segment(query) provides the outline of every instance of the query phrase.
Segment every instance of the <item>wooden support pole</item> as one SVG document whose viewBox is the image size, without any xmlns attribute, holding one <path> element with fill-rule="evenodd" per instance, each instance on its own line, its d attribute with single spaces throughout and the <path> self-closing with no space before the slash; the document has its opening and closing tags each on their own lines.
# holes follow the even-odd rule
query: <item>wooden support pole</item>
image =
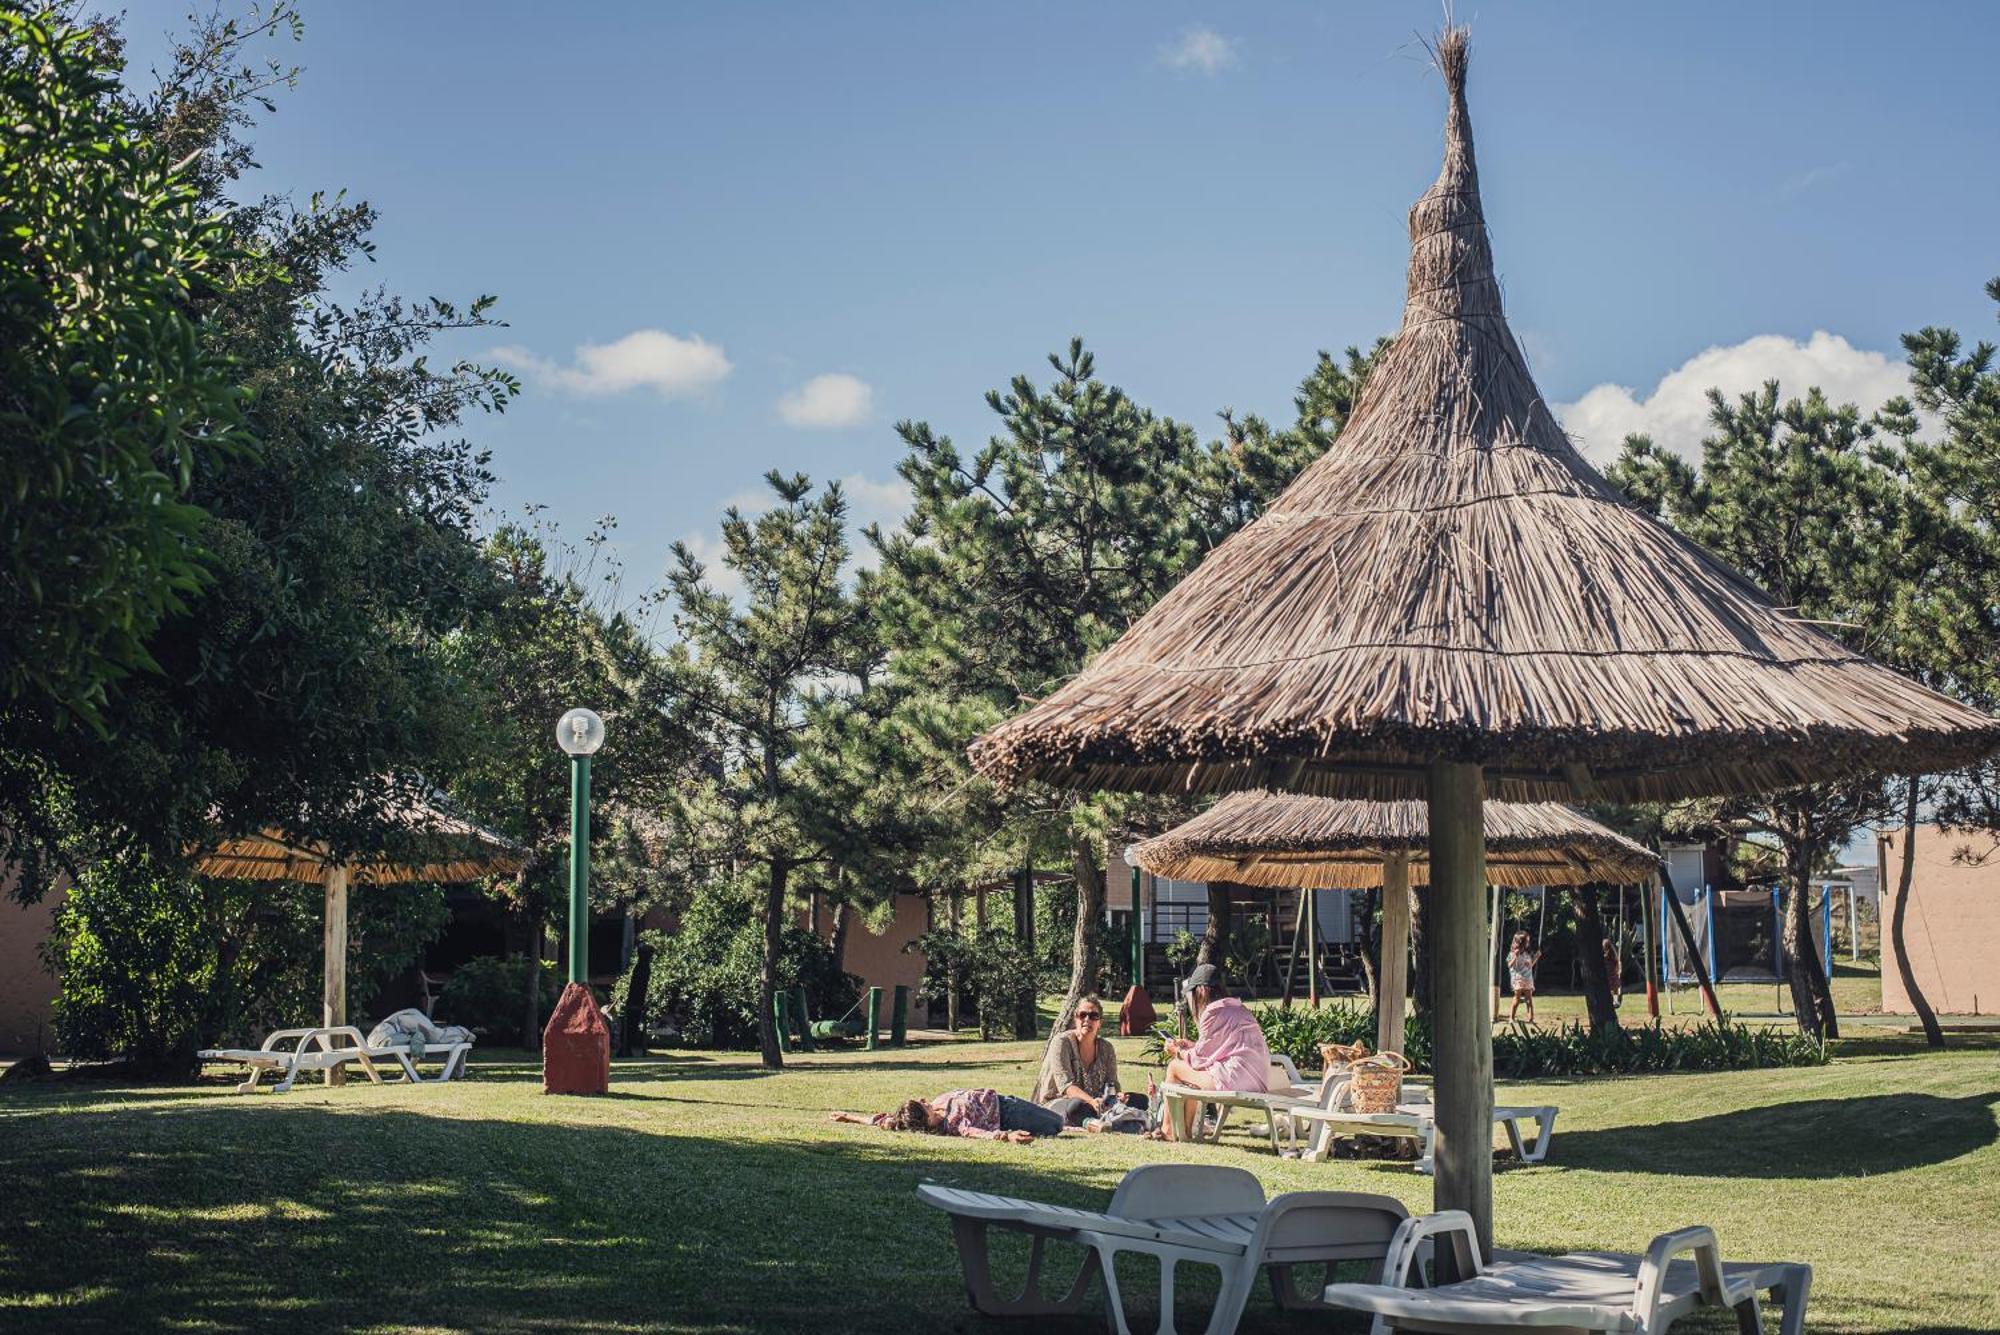
<svg viewBox="0 0 2000 1335">
<path fill-rule="evenodd" d="M 1397 851 L 1387 856 L 1383 867 L 1381 953 L 1377 974 L 1377 1051 L 1403 1052 L 1408 976 L 1409 942 L 1412 909 L 1409 882 L 1409 853 Z"/>
<path fill-rule="evenodd" d="M 1428 798 L 1430 838 L 1430 907 L 1437 975 L 1434 987 L 1434 1052 L 1435 1084 L 1434 1207 L 1463 1210 L 1473 1219 L 1483 1255 L 1492 1253 L 1492 1160 L 1493 1048 L 1488 999 L 1492 963 L 1487 932 L 1483 776 L 1477 764 L 1439 760 L 1431 765 Z"/>
<path fill-rule="evenodd" d="M 329 1027 L 347 1024 L 347 996 L 346 973 L 348 941 L 348 907 L 349 873 L 345 865 L 327 867 L 324 879 L 325 895 L 323 952 L 323 992 L 322 1025 Z M 333 1086 L 344 1083 L 344 1067 L 332 1067 L 326 1071 L 326 1083 Z"/>
</svg>

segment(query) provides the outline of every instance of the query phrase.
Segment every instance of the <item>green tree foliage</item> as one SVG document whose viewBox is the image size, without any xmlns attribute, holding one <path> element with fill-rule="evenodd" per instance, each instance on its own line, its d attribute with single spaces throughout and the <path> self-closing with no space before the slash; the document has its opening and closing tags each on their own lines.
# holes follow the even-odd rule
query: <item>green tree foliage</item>
<svg viewBox="0 0 2000 1335">
<path fill-rule="evenodd" d="M 1298 396 L 1300 421 L 1287 431 L 1225 413 L 1228 440 L 1206 446 L 1184 425 L 1158 417 L 1097 376 L 1093 356 L 1076 340 L 1049 360 L 1054 377 L 1045 389 L 1023 375 L 986 398 L 1001 428 L 970 458 L 924 422 L 898 426 L 907 452 L 899 467 L 916 500 L 901 531 L 869 534 L 883 561 L 879 591 L 893 675 L 928 703 L 939 726 L 963 744 L 1057 686 L 1141 615 L 1209 549 L 1252 518 L 1339 432 L 1372 360 L 1350 349 L 1345 363 L 1323 354 Z M 964 876 L 991 874 L 1048 848 L 1073 870 L 1076 888 L 1070 983 L 1057 1029 L 1101 973 L 1095 924 L 1101 923 L 1105 891 L 1102 850 L 1118 823 L 1139 818 L 1134 802 L 1030 788 L 1000 797 L 971 777 L 960 757 L 957 794 L 982 815 L 959 824 L 991 834 L 973 846 L 960 839 L 950 849 Z"/>
<path fill-rule="evenodd" d="M 1786 401 L 1774 381 L 1732 402 L 1711 390 L 1711 427 L 1697 468 L 1639 436 L 1630 437 L 1609 476 L 1635 500 L 1754 580 L 1780 604 L 1860 650 L 1881 652 L 1880 634 L 1900 596 L 1911 552 L 1907 486 L 1885 459 L 1892 448 L 1878 419 L 1864 418 L 1853 405 L 1834 407 L 1816 388 Z M 1878 779 L 1801 787 L 1777 794 L 1684 806 L 1675 823 L 1691 830 L 1747 827 L 1773 837 L 1783 851 L 1788 894 L 1782 937 L 1794 1005 L 1802 1030 L 1817 1038 L 1839 1035 L 1829 984 L 1812 941 L 1809 919 L 1811 878 L 1826 866 L 1856 824 L 1886 812 L 1887 790 Z"/>
<path fill-rule="evenodd" d="M 45 950 L 63 985 L 54 1010 L 61 1051 L 78 1058 L 123 1059 L 142 1072 L 175 1075 L 191 1070 L 195 1050 L 208 1044 L 253 1045 L 261 1034 L 318 1013 L 323 892 L 318 885 L 287 882 L 260 885 L 188 877 L 179 865 L 158 863 L 141 847 L 125 847 L 88 863 L 61 903 Z M 443 927 L 448 911 L 440 887 L 419 885 L 357 885 L 350 902 L 348 991 L 352 1006 L 363 1015 L 385 986 L 417 962 L 422 946 Z"/>
<path fill-rule="evenodd" d="M 587 536 L 581 553 L 548 524 L 504 525 L 484 544 L 485 561 L 500 590 L 494 605 L 448 642 L 453 675 L 468 686 L 468 709 L 482 721 L 482 743 L 451 785 L 455 796 L 527 851 L 526 865 L 498 893 L 520 920 L 525 952 L 538 959 L 544 927 L 552 917 L 564 928 L 571 812 L 569 758 L 555 745 L 555 722 L 569 707 L 590 706 L 607 720 L 607 743 L 592 762 L 592 842 L 599 847 L 626 811 L 651 808 L 685 751 L 657 695 L 660 684 L 656 654 L 627 613 L 617 608 L 618 569 L 607 553 L 608 520 Z M 518 1026 L 530 1047 L 538 1043 L 541 999 L 523 973 Z M 594 874 L 593 903 L 601 907 L 616 876 Z"/>
<path fill-rule="evenodd" d="M 885 894 L 903 880 L 896 853 L 907 844 L 907 810 L 926 796 L 910 767 L 923 754 L 917 735 L 895 716 L 895 692 L 879 681 L 881 651 L 870 601 L 853 590 L 847 577 L 846 501 L 837 483 L 814 495 L 808 477 L 768 474 L 775 503 L 752 517 L 731 506 L 723 518 L 721 565 L 741 587 L 740 601 L 724 593 L 685 544 L 675 547 L 677 566 L 669 575 L 680 639 L 667 653 L 665 671 L 671 705 L 717 757 L 706 774 L 676 790 L 669 811 L 693 852 L 698 875 L 757 884 L 763 940 L 757 1006 L 761 1053 L 767 1066 L 782 1066 L 771 1004 L 782 986 L 786 916 L 795 894 L 812 884 L 831 888 L 846 876 L 844 895 Z"/>
<path fill-rule="evenodd" d="M 167 899 L 199 900 L 211 891 L 189 882 L 186 854 L 217 834 L 276 826 L 344 852 L 393 846 L 397 828 L 382 815 L 426 773 L 443 777 L 467 761 L 484 739 L 445 644 L 494 605 L 498 591 L 472 531 L 489 479 L 484 456 L 457 432 L 466 415 L 502 408 L 516 388 L 508 377 L 467 363 L 433 364 L 427 345 L 448 331 L 490 324 L 489 302 L 408 301 L 378 290 L 341 303 L 329 291 L 340 273 L 369 256 L 373 211 L 358 202 L 233 198 L 251 155 L 242 134 L 282 70 L 259 75 L 245 48 L 252 39 L 296 30 L 281 11 L 245 28 L 215 16 L 197 23 L 168 63 L 168 79 L 150 96 L 111 87 L 113 39 L 95 48 L 101 121 L 147 163 L 196 157 L 186 177 L 154 185 L 190 216 L 218 218 L 219 234 L 201 233 L 208 255 L 256 255 L 222 283 L 185 274 L 172 301 L 183 358 L 178 372 L 133 367 L 135 384 L 154 374 L 181 381 L 227 367 L 232 419 L 162 397 L 153 420 L 188 448 L 154 462 L 176 484 L 175 539 L 204 572 L 198 584 L 178 575 L 146 630 L 132 617 L 147 669 L 111 679 L 93 706 L 102 734 L 60 726 L 69 704 L 42 690 L 0 699 L 0 821 L 28 869 L 21 887 L 31 897 L 47 883 L 47 866 L 32 855 L 52 849 L 89 884 L 116 873 L 118 895 L 83 895 L 63 920 L 62 948 L 124 931 L 92 907 L 157 924 L 178 920 Z M 99 427 L 73 417 L 64 432 L 127 432 L 136 414 L 120 399 L 96 400 Z M 156 983 L 145 949 L 103 953 L 105 968 L 129 968 L 133 983 Z M 56 173 L 42 188 L 61 188 L 61 160 L 30 157 L 27 171 Z M 225 426 L 249 442 L 246 448 L 202 448 Z M 409 920 L 406 954 L 436 925 Z M 236 932 L 245 919 L 224 915 L 214 930 Z M 63 525 L 89 538 L 90 523 L 72 516 Z"/>
<path fill-rule="evenodd" d="M 134 123 L 119 95 L 116 45 L 99 31 L 10 6 L 0 7 L 0 545 L 0 702 L 25 704 L 54 728 L 77 716 L 101 727 L 108 683 L 134 670 L 155 667 L 147 642 L 164 617 L 183 610 L 204 579 L 201 508 L 189 499 L 196 469 L 241 455 L 240 391 L 224 350 L 197 335 L 198 310 L 239 282 L 246 252 L 188 171 Z"/>
</svg>

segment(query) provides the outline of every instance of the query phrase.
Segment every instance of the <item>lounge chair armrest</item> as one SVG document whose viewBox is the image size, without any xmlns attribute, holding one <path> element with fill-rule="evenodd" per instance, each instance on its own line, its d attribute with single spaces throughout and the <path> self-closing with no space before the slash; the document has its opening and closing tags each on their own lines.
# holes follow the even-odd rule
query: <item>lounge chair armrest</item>
<svg viewBox="0 0 2000 1335">
<path fill-rule="evenodd" d="M 1410 1287 L 1410 1276 L 1421 1256 L 1424 1243 L 1433 1239 L 1448 1239 L 1454 1250 L 1458 1273 L 1461 1278 L 1471 1278 L 1481 1273 L 1483 1267 L 1475 1224 L 1467 1212 L 1455 1210 L 1444 1210 L 1407 1219 L 1399 1225 L 1389 1244 L 1380 1282 L 1389 1287 Z"/>
<path fill-rule="evenodd" d="M 1634 1310 L 1647 1320 L 1646 1330 L 1653 1330 L 1651 1315 L 1655 1310 L 1671 1261 L 1680 1254 L 1692 1252 L 1701 1295 L 1707 1301 L 1721 1307 L 1734 1307 L 1744 1294 L 1733 1291 L 1724 1277 L 1718 1242 L 1712 1229 L 1704 1225 L 1692 1225 L 1659 1235 L 1650 1244 L 1640 1264 L 1634 1299 Z"/>
<path fill-rule="evenodd" d="M 317 1027 L 304 1027 L 272 1031 L 266 1038 L 261 1046 L 262 1051 L 275 1051 L 279 1043 L 290 1041 L 295 1048 L 299 1042 L 318 1032 Z"/>
</svg>

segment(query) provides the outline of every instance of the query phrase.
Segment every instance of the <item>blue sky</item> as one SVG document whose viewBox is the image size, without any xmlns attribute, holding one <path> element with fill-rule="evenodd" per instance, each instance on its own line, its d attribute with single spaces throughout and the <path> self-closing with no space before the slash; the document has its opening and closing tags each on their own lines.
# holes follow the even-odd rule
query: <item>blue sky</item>
<svg viewBox="0 0 2000 1335">
<path fill-rule="evenodd" d="M 722 505 L 755 493 L 769 467 L 850 480 L 860 518 L 897 511 L 895 419 L 924 418 L 970 445 L 989 432 L 982 395 L 1080 332 L 1106 374 L 1150 407 L 1209 429 L 1222 406 L 1282 417 L 1315 352 L 1392 332 L 1400 314 L 1407 208 L 1437 170 L 1443 97 L 1413 38 L 1437 25 L 1435 4 L 773 5 L 413 5 L 308 3 L 306 40 L 273 46 L 305 73 L 256 133 L 264 191 L 346 190 L 380 207 L 379 259 L 358 276 L 410 294 L 497 295 L 508 329 L 456 339 L 446 350 L 514 365 L 528 392 L 505 417 L 472 424 L 502 476 L 496 510 L 542 502 L 571 534 L 614 512 L 631 585 L 652 583 L 677 537 L 711 546 Z M 1769 374 L 1870 401 L 1897 385 L 1898 334 L 1931 322 L 1992 334 L 1982 283 L 1999 272 L 1995 50 L 2000 8 L 1980 4 L 1609 5 L 1460 6 L 1474 31 L 1471 95 L 1488 212 L 1512 318 L 1546 392 L 1596 458 L 1636 426 L 1692 446 L 1707 383 L 1746 387 Z M 156 59 L 172 9 L 148 6 L 127 17 L 135 66 Z"/>
</svg>

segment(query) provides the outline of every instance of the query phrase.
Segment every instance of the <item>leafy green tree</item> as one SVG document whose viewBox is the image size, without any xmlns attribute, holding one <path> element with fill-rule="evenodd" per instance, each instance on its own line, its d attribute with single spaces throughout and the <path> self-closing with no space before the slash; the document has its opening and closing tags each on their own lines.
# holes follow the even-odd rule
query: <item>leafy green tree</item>
<svg viewBox="0 0 2000 1335">
<path fill-rule="evenodd" d="M 201 307 L 238 283 L 249 262 L 239 237 L 203 196 L 187 162 L 175 160 L 132 119 L 119 96 L 117 46 L 101 30 L 10 6 L 0 7 L 0 406 L 0 703 L 28 705 L 53 728 L 79 717 L 102 729 L 109 683 L 131 672 L 157 668 L 147 642 L 166 616 L 184 610 L 207 576 L 202 509 L 189 497 L 197 467 L 241 455 L 241 391 L 223 349 L 197 335 Z"/>
<path fill-rule="evenodd" d="M 786 916 L 794 895 L 810 882 L 829 887 L 844 870 L 850 895 L 871 887 L 884 894 L 902 880 L 895 856 L 907 841 L 898 832 L 903 810 L 924 792 L 909 771 L 914 740 L 894 716 L 894 692 L 878 682 L 881 654 L 870 600 L 856 594 L 847 575 L 846 500 L 837 482 L 814 494 L 807 476 L 767 474 L 775 503 L 752 517 L 732 506 L 723 516 L 721 565 L 741 586 L 740 602 L 722 590 L 686 545 L 676 545 L 676 567 L 669 575 L 680 639 L 666 654 L 666 678 L 675 711 L 706 740 L 716 758 L 711 770 L 675 791 L 668 809 L 712 879 L 755 875 L 763 937 L 756 1017 L 764 1065 L 782 1066 L 772 1004 L 782 985 Z"/>
<path fill-rule="evenodd" d="M 1899 594 L 1905 488 L 1894 470 L 1883 465 L 1881 424 L 1850 405 L 1835 407 L 1814 387 L 1802 398 L 1781 401 L 1776 381 L 1733 402 L 1711 390 L 1711 426 L 1697 469 L 1640 436 L 1629 437 L 1610 476 L 1626 493 L 1759 584 L 1781 604 L 1863 651 Z M 1795 1010 L 1802 1030 L 1816 1037 L 1838 1037 L 1838 1023 L 1827 977 L 1810 935 L 1810 885 L 1857 824 L 1886 811 L 1887 791 L 1878 779 L 1844 783 L 1810 785 L 1775 794 L 1734 800 L 1703 808 L 1710 822 L 1766 833 L 1782 848 L 1787 888 L 1782 940 Z"/>
<path fill-rule="evenodd" d="M 449 775 L 484 743 L 445 644 L 491 608 L 498 593 L 472 530 L 490 478 L 484 456 L 457 431 L 466 415 L 503 408 L 516 388 L 507 376 L 467 364 L 433 365 L 426 345 L 441 332 L 490 324 L 489 298 L 464 307 L 373 292 L 345 304 L 330 297 L 332 278 L 367 255 L 374 214 L 364 203 L 232 199 L 249 154 L 242 133 L 269 82 L 242 74 L 249 31 L 211 18 L 186 37 L 157 96 L 107 89 L 134 140 L 184 156 L 197 150 L 195 212 L 220 219 L 224 239 L 211 252 L 257 255 L 226 284 L 186 281 L 177 306 L 201 366 L 227 367 L 244 448 L 191 448 L 175 467 L 190 551 L 201 553 L 203 580 L 180 589 L 142 637 L 147 669 L 110 679 L 95 707 L 101 733 L 61 725 L 69 705 L 42 690 L 0 699 L 0 808 L 18 854 L 54 849 L 87 882 L 102 868 L 135 868 L 120 895 L 84 899 L 126 913 L 142 898 L 188 896 L 187 852 L 218 834 L 275 826 L 328 843 L 336 854 L 393 844 L 397 826 L 384 813 L 427 774 Z M 65 914 L 71 940 L 109 936 L 116 924 Z M 176 400 L 161 415 L 193 440 L 204 426 Z M 47 882 L 47 865 L 32 858 L 22 891 L 32 898 Z M 141 970 L 146 951 L 105 954 Z"/>
<path fill-rule="evenodd" d="M 650 808 L 685 752 L 659 698 L 658 657 L 625 611 L 615 607 L 618 571 L 608 555 L 608 520 L 586 537 L 582 551 L 568 544 L 551 525 L 503 525 L 485 544 L 486 561 L 501 589 L 497 605 L 449 641 L 456 678 L 468 684 L 470 710 L 483 721 L 483 742 L 451 787 L 470 810 L 524 847 L 528 859 L 520 872 L 497 892 L 519 920 L 526 956 L 539 960 L 544 930 L 552 918 L 564 929 L 571 811 L 569 761 L 554 743 L 555 722 L 570 707 L 590 706 L 607 719 L 607 744 L 592 763 L 593 846 L 601 849 L 622 811 Z M 539 1043 L 541 990 L 531 973 L 523 973 L 521 1030 L 531 1047 Z M 593 900 L 601 904 L 614 878 L 601 873 L 593 875 Z"/>
<path fill-rule="evenodd" d="M 1372 359 L 1350 348 L 1345 363 L 1323 353 L 1298 395 L 1299 422 L 1280 432 L 1258 418 L 1224 414 L 1228 439 L 1205 446 L 1187 426 L 1156 416 L 1098 377 L 1093 356 L 1076 340 L 1048 360 L 1055 376 L 1045 390 L 1023 375 L 986 398 L 1001 428 L 969 459 L 927 424 L 907 421 L 897 427 L 908 452 L 898 469 L 914 490 L 915 508 L 900 531 L 869 534 L 882 559 L 880 588 L 892 675 L 930 703 L 940 726 L 964 743 L 1070 676 L 1154 603 L 1202 554 L 1252 518 L 1335 436 L 1351 409 Z M 1096 927 L 1102 920 L 1105 885 L 1101 854 L 1120 823 L 1146 818 L 1133 799 L 1089 798 L 1036 786 L 997 797 L 958 758 L 957 792 L 964 801 L 1006 812 L 1006 823 L 979 849 L 953 848 L 953 856 L 988 865 L 1042 849 L 1058 850 L 1076 885 L 1070 984 L 1056 1024 L 1059 1031 L 1100 974 Z M 1181 807 L 1155 802 L 1155 816 Z"/>
<path fill-rule="evenodd" d="M 1902 441 L 1900 467 L 1911 483 L 1898 587 L 1883 632 L 1888 660 L 1934 686 L 1993 710 L 2000 705 L 2000 373 L 1994 369 L 1996 346 L 1984 340 L 1967 349 L 1956 331 L 1929 326 L 1901 340 L 1910 360 L 1913 397 L 1937 425 L 1929 440 L 1920 437 L 1920 420 L 1901 402 L 1882 414 Z M 1943 1047 L 1944 1033 L 1911 968 L 1905 933 L 1920 808 L 1928 801 L 1938 822 L 1949 827 L 2000 830 L 2000 767 L 1990 761 L 1967 774 L 1927 783 L 1911 774 L 1902 786 L 1900 820 L 1905 829 L 1888 950 L 1931 1046 Z M 2000 303 L 2000 278 L 1986 284 L 1987 296 Z"/>
</svg>

